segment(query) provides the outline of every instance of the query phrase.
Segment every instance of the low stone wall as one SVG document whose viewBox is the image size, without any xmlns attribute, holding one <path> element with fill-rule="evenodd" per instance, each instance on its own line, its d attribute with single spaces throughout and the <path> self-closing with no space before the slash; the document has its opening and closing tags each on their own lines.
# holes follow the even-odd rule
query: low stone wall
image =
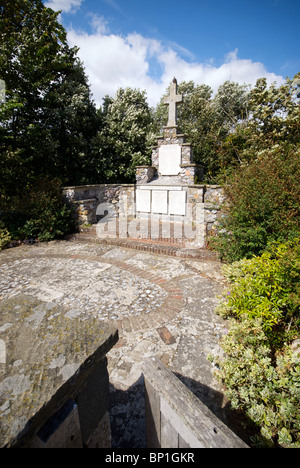
<svg viewBox="0 0 300 468">
<path fill-rule="evenodd" d="M 164 448 L 248 448 L 248 446 L 209 410 L 186 386 L 155 357 L 146 361 L 143 366 L 144 379 L 145 383 L 146 429 L 147 447 L 155 449 Z"/>
<path fill-rule="evenodd" d="M 89 224 L 96 224 L 101 216 L 101 212 L 97 216 L 97 209 L 100 204 L 106 205 L 111 205 L 116 216 L 134 215 L 134 200 L 135 184 L 102 184 L 100 185 L 74 186 L 66 187 L 63 191 L 65 200 L 73 207 L 76 221 L 78 225 Z M 104 211 L 105 206 L 103 206 Z"/>
<path fill-rule="evenodd" d="M 106 185 L 96 185 L 72 187 L 67 187 L 63 190 L 66 201 L 72 205 L 74 210 L 74 215 L 79 226 L 90 224 L 97 224 L 100 219 L 109 211 L 109 218 L 116 218 L 131 222 L 135 217 L 139 218 L 150 217 L 156 220 L 178 222 L 186 223 L 187 228 L 187 232 L 198 228 L 202 233 L 197 237 L 207 237 L 216 233 L 221 215 L 221 206 L 225 199 L 223 190 L 221 186 L 211 185 L 182 185 L 180 189 L 187 193 L 186 198 L 187 208 L 185 216 L 176 218 L 157 214 L 146 214 L 136 212 L 136 191 L 142 189 L 151 188 L 151 183 L 148 187 L 145 183 L 145 178 L 150 177 L 148 167 L 140 167 L 140 174 L 141 177 L 140 184 Z M 122 229 L 123 234 L 127 230 Z"/>
<path fill-rule="evenodd" d="M 223 214 L 221 209 L 223 204 L 225 203 L 225 195 L 224 190 L 221 186 L 217 185 L 206 185 L 204 189 L 204 193 L 203 197 L 205 217 L 205 228 L 207 237 L 215 235 L 217 230 L 219 226 L 220 220 Z"/>
</svg>

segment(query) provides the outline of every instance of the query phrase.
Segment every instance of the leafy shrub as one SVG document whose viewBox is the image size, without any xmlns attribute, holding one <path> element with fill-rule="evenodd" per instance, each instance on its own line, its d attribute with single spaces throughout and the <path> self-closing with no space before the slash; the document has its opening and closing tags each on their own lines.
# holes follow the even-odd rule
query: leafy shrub
<svg viewBox="0 0 300 468">
<path fill-rule="evenodd" d="M 1 250 L 8 246 L 11 241 L 11 237 L 9 231 L 4 227 L 3 223 L 0 222 L 0 250 Z"/>
<path fill-rule="evenodd" d="M 265 446 L 300 447 L 300 349 L 293 351 L 288 345 L 274 357 L 267 337 L 263 329 L 262 319 L 251 319 L 245 316 L 242 321 L 232 320 L 228 335 L 223 338 L 221 345 L 225 352 L 225 356 L 220 364 L 220 378 L 225 384 L 227 389 L 226 393 L 234 409 L 243 410 L 248 417 L 260 430 L 260 435 L 255 438 L 256 444 Z"/>
<path fill-rule="evenodd" d="M 238 318 L 246 314 L 250 318 L 261 318 L 263 328 L 272 344 L 278 347 L 286 340 L 291 340 L 299 333 L 300 327 L 300 239 L 281 244 L 277 243 L 273 244 L 260 256 L 235 262 L 223 268 L 224 273 L 230 284 L 229 288 L 224 294 L 224 300 L 216 310 L 221 314 Z"/>
<path fill-rule="evenodd" d="M 300 151 L 277 145 L 260 153 L 255 161 L 241 167 L 231 176 L 225 189 L 227 200 L 224 217 L 218 235 L 211 242 L 214 248 L 218 250 L 225 261 L 231 262 L 261 254 L 270 242 L 279 240 L 283 242 L 299 235 L 300 231 L 300 166 L 299 161 Z"/>
<path fill-rule="evenodd" d="M 36 183 L 36 186 L 29 189 L 24 194 L 23 199 L 16 199 L 11 205 L 13 210 L 3 215 L 2 218 L 7 228 L 15 240 L 36 239 L 40 241 L 49 241 L 63 236 L 73 230 L 73 223 L 70 210 L 63 201 L 59 180 L 50 180 L 46 178 Z"/>
<path fill-rule="evenodd" d="M 223 267 L 223 271 L 230 285 L 223 294 L 223 300 L 216 311 L 226 317 L 231 317 L 228 335 L 223 338 L 221 345 L 225 354 L 220 362 L 220 377 L 227 387 L 227 395 L 234 409 L 243 410 L 251 421 L 260 428 L 260 435 L 256 442 L 270 446 L 300 447 L 300 349 L 293 351 L 289 344 L 300 334 L 300 239 L 296 239 L 285 243 L 274 243 L 269 245 L 267 250 L 260 256 L 239 261 Z"/>
</svg>

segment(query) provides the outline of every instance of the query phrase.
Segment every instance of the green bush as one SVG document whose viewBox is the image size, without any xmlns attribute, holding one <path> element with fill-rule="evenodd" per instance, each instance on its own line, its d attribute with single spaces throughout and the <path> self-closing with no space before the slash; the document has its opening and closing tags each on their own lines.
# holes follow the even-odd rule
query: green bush
<svg viewBox="0 0 300 468">
<path fill-rule="evenodd" d="M 251 319 L 261 318 L 263 327 L 272 345 L 279 347 L 284 341 L 294 339 L 300 331 L 300 240 L 296 239 L 283 244 L 277 243 L 273 244 L 260 256 L 235 262 L 223 268 L 224 273 L 229 282 L 229 287 L 224 294 L 224 299 L 216 311 L 221 314 L 238 318 L 246 314 Z"/>
<path fill-rule="evenodd" d="M 269 446 L 300 447 L 300 348 L 293 350 L 291 344 L 300 334 L 300 239 L 296 239 L 285 243 L 274 243 L 269 245 L 267 250 L 260 256 L 239 261 L 222 267 L 229 285 L 223 293 L 223 299 L 216 311 L 231 320 L 228 334 L 220 341 L 225 354 L 220 362 L 220 377 L 226 386 L 226 393 L 234 409 L 243 410 L 250 420 L 260 428 L 260 436 L 256 441 L 260 446 L 263 442 Z"/>
<path fill-rule="evenodd" d="M 242 321 L 232 320 L 228 335 L 223 338 L 221 343 L 225 356 L 220 364 L 220 372 L 219 376 L 226 386 L 226 393 L 234 409 L 242 410 L 247 416 L 260 430 L 259 436 L 254 437 L 254 443 L 259 446 L 300 448 L 300 349 L 294 350 L 287 346 L 274 356 L 267 337 L 263 329 L 262 319 L 251 319 L 245 316 Z"/>
<path fill-rule="evenodd" d="M 0 222 L 0 250 L 1 250 L 7 247 L 11 241 L 11 237 L 9 232 L 8 231 L 4 226 L 3 223 Z"/>
<path fill-rule="evenodd" d="M 261 152 L 256 160 L 237 169 L 228 181 L 228 185 L 225 188 L 227 202 L 218 235 L 211 242 L 212 246 L 219 251 L 222 258 L 226 261 L 231 262 L 261 254 L 265 249 L 268 243 L 279 240 L 283 242 L 300 235 L 300 166 L 299 161 L 300 155 L 299 151 L 276 145 L 272 149 Z"/>
<path fill-rule="evenodd" d="M 62 237 L 75 229 L 70 210 L 63 201 L 61 189 L 59 180 L 51 180 L 46 178 L 37 182 L 35 186 L 30 188 L 25 192 L 23 197 L 16 199 L 11 202 L 11 211 L 7 212 L 2 215 L 2 219 L 6 227 L 14 240 L 23 240 L 30 239 L 42 241 L 48 241 Z"/>
</svg>

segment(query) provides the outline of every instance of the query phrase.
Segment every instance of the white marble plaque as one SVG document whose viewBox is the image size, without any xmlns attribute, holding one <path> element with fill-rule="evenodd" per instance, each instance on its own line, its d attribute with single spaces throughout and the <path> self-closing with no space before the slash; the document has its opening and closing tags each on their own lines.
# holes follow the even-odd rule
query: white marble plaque
<svg viewBox="0 0 300 468">
<path fill-rule="evenodd" d="M 151 209 L 151 191 L 149 190 L 136 190 L 136 211 L 150 213 Z"/>
<path fill-rule="evenodd" d="M 168 192 L 166 191 L 161 191 L 163 190 L 157 191 L 153 190 L 152 193 L 152 212 L 155 213 L 167 214 L 168 212 Z"/>
<path fill-rule="evenodd" d="M 177 144 L 173 144 L 169 145 L 164 145 L 159 148 L 159 173 L 164 176 L 170 176 L 179 174 L 181 170 L 180 166 L 181 162 L 181 146 Z"/>
<path fill-rule="evenodd" d="M 169 194 L 169 211 L 170 215 L 180 215 L 185 216 L 186 212 L 186 191 L 170 191 Z"/>
</svg>

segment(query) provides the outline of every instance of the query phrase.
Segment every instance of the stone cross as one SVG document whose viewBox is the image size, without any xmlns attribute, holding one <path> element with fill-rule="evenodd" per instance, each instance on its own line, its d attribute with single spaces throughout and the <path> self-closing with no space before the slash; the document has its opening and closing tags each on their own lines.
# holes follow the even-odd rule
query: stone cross
<svg viewBox="0 0 300 468">
<path fill-rule="evenodd" d="M 172 127 L 177 126 L 177 103 L 181 103 L 183 100 L 183 96 L 181 95 L 177 95 L 177 82 L 176 78 L 174 78 L 172 84 L 171 82 L 170 90 L 170 94 L 169 96 L 164 98 L 164 103 L 165 105 L 169 105 L 169 113 L 167 126 Z"/>
</svg>

